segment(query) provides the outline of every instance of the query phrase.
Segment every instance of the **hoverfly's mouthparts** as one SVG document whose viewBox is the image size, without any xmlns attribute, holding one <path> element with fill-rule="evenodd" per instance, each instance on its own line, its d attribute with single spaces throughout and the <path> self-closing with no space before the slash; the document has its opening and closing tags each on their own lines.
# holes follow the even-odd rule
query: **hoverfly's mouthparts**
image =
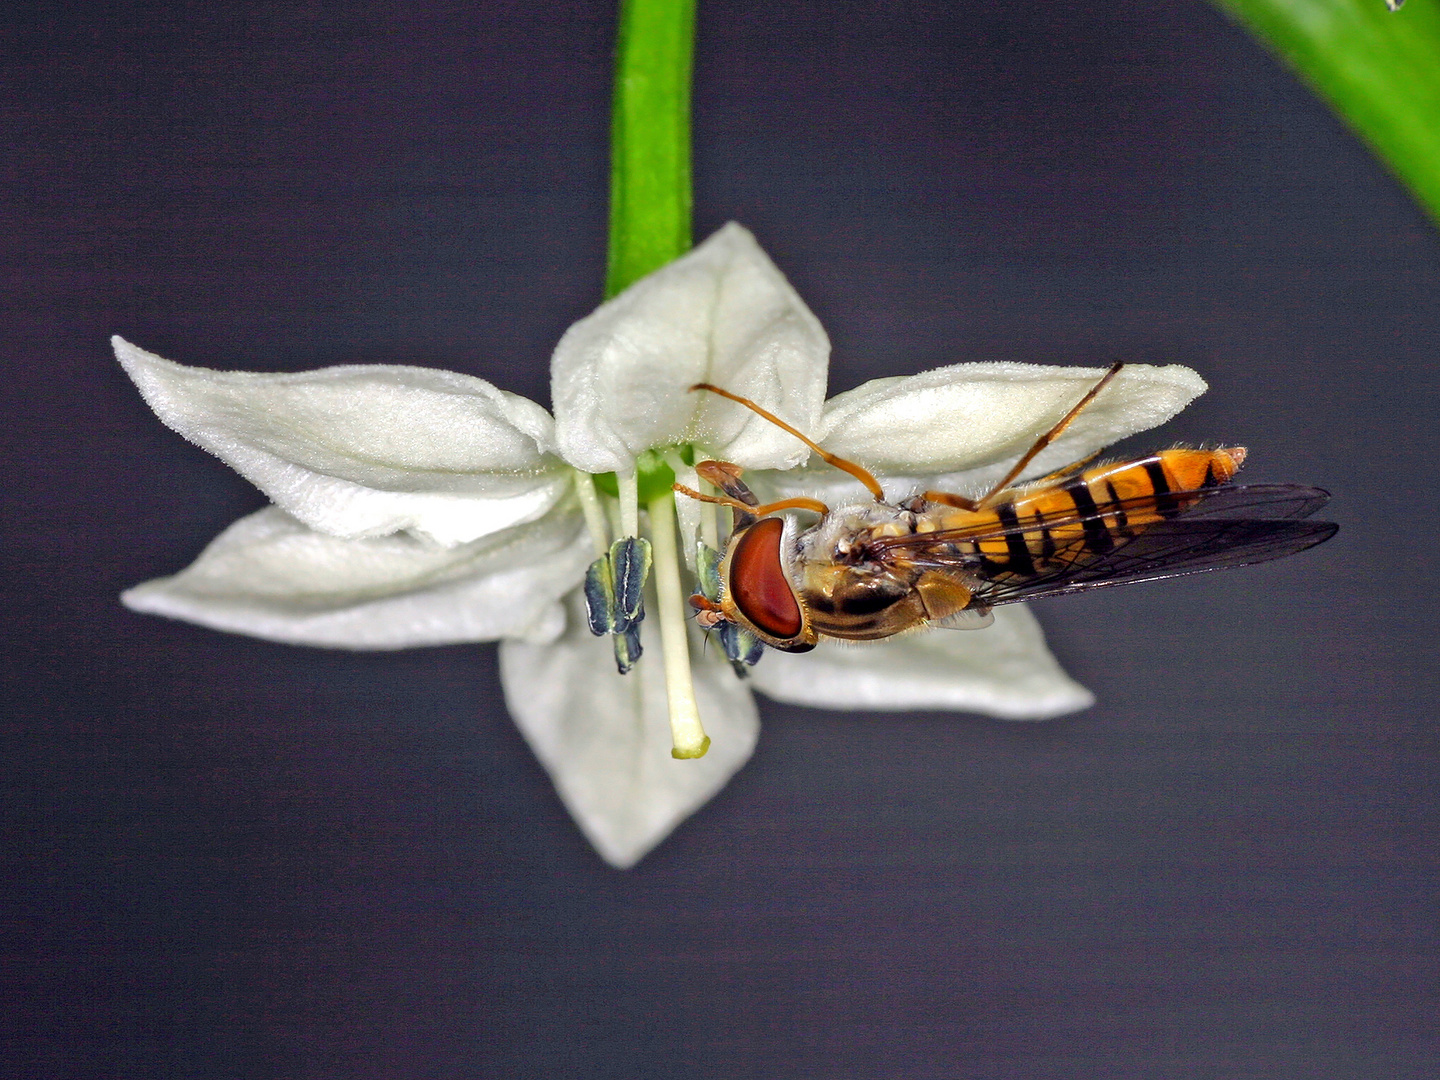
<svg viewBox="0 0 1440 1080">
<path fill-rule="evenodd" d="M 748 668 L 755 665 L 763 655 L 764 643 L 748 630 L 726 618 L 720 599 L 723 590 L 720 571 L 721 554 L 702 541 L 697 541 L 697 575 L 702 592 L 690 597 L 690 605 L 696 612 L 696 623 L 707 631 L 715 631 L 725 655 L 736 675 L 742 678 L 748 677 Z"/>
</svg>

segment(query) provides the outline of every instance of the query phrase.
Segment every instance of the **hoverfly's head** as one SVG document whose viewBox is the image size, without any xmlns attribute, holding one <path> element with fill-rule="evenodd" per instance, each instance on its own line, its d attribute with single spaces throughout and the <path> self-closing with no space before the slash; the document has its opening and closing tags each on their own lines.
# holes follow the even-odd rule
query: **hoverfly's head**
<svg viewBox="0 0 1440 1080">
<path fill-rule="evenodd" d="M 785 518 L 766 517 L 743 526 L 732 534 L 719 568 L 722 590 L 719 604 L 721 617 L 748 631 L 765 644 L 785 652 L 807 652 L 815 647 L 819 635 L 810 625 L 808 614 L 792 579 L 786 541 L 787 525 Z"/>
</svg>

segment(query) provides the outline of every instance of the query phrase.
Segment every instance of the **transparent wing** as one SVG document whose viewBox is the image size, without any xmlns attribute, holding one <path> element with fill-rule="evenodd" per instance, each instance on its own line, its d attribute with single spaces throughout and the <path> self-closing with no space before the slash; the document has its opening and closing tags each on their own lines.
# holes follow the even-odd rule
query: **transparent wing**
<svg viewBox="0 0 1440 1080">
<path fill-rule="evenodd" d="M 1033 576 L 1007 576 L 983 583 L 974 591 L 977 603 L 993 606 L 1103 587 L 1168 578 L 1273 560 L 1297 553 L 1326 541 L 1339 529 L 1331 522 L 1252 520 L 1219 518 L 1211 520 L 1180 520 L 1159 522 L 1100 557 L 1078 552 L 1073 562 L 1062 562 Z"/>
<path fill-rule="evenodd" d="M 1329 491 L 1304 485 L 1273 484 L 1269 485 L 1227 486 L 1108 502 L 1098 506 L 1093 513 L 1050 517 L 1045 522 L 1054 529 L 1115 517 L 1118 513 L 1154 512 L 1166 517 L 1286 520 L 1305 518 L 1320 510 L 1330 499 Z M 1000 539 L 1016 533 L 1025 533 L 1035 527 L 1022 521 L 1010 526 L 996 523 L 987 513 L 985 520 L 974 525 L 929 532 L 879 538 L 871 542 L 871 548 L 887 550 L 912 549 L 916 552 L 941 547 L 952 542 Z"/>
<path fill-rule="evenodd" d="M 1158 514 L 1164 519 L 1138 526 L 1131 532 L 1106 527 L 1114 547 L 1099 554 L 1078 538 L 1062 545 L 1027 573 L 987 566 L 985 559 L 973 553 L 956 553 L 951 545 L 958 542 L 991 541 L 1034 532 L 1034 523 L 997 524 L 991 516 L 976 525 L 874 540 L 872 546 L 910 564 L 963 574 L 979 606 L 993 606 L 1100 587 L 1160 579 L 1283 558 L 1324 542 L 1337 531 L 1337 524 L 1302 520 L 1326 505 L 1330 493 L 1303 485 L 1228 486 L 1115 501 L 1098 506 L 1094 512 L 1045 519 L 1052 532 L 1098 520 L 1113 525 L 1119 515 Z"/>
</svg>

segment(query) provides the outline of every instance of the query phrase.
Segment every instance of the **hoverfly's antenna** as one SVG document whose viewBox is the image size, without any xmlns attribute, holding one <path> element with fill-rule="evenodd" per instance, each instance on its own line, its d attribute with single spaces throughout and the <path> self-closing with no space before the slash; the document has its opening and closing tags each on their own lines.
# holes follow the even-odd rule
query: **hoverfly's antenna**
<svg viewBox="0 0 1440 1080">
<path fill-rule="evenodd" d="M 1075 406 L 1049 430 L 1038 438 L 1032 446 L 997 484 L 985 495 L 974 503 L 976 508 L 983 508 L 996 496 L 1008 488 L 1035 457 L 1053 442 L 1118 374 L 1124 366 L 1124 362 L 1116 362 Z"/>
<path fill-rule="evenodd" d="M 860 465 L 830 453 L 792 426 L 750 400 L 708 383 L 698 383 L 688 388 L 691 392 L 701 390 L 710 392 L 740 404 L 800 440 L 827 463 L 847 473 L 864 485 L 877 501 L 885 502 L 884 490 L 874 476 Z"/>
</svg>

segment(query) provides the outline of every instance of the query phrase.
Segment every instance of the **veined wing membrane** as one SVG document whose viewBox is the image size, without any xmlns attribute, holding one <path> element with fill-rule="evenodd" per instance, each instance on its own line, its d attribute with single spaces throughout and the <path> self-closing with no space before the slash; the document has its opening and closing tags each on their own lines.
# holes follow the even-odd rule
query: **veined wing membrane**
<svg viewBox="0 0 1440 1080">
<path fill-rule="evenodd" d="M 1077 513 L 1045 518 L 1045 526 L 1056 528 L 1086 523 L 1143 511 L 1158 513 L 1166 506 L 1165 517 L 1205 518 L 1256 518 L 1287 521 L 1308 516 L 1330 501 L 1331 492 L 1301 484 L 1248 484 L 1235 487 L 1205 488 L 1195 491 L 1180 491 L 1162 495 L 1147 495 L 1099 504 L 1092 513 Z M 871 541 L 871 546 L 886 550 L 927 547 L 959 540 L 1000 540 L 1014 533 L 1027 533 L 1036 529 L 1034 518 L 1026 517 L 1011 526 L 995 526 L 994 521 L 903 536 L 887 536 Z"/>
<path fill-rule="evenodd" d="M 993 606 L 1102 587 L 1148 581 L 1258 563 L 1294 554 L 1325 541 L 1339 529 L 1335 523 L 1286 520 L 1215 519 L 1161 521 L 1145 528 L 1137 536 L 1102 555 L 1094 555 L 1077 544 L 1059 552 L 1057 562 L 1033 575 L 1004 575 L 976 584 L 974 596 L 978 605 Z"/>
<path fill-rule="evenodd" d="M 978 605 L 992 606 L 1101 587 L 1159 579 L 1272 560 L 1302 551 L 1326 540 L 1338 529 L 1333 523 L 1302 520 L 1325 505 L 1330 495 L 1321 489 L 1302 485 L 1229 485 L 1159 496 L 1149 495 L 1097 505 L 1093 512 L 1047 517 L 1043 523 L 1057 542 L 1048 558 L 1036 558 L 1033 572 L 1007 571 L 1004 562 L 986 572 L 982 554 L 955 552 L 951 544 L 998 540 L 1018 535 L 1033 539 L 1039 530 L 1034 517 L 1027 515 L 1007 525 L 997 525 L 993 518 L 981 524 L 873 540 L 872 546 L 908 563 L 966 575 Z M 1096 553 L 1074 529 L 1095 520 L 1103 522 L 1114 548 Z M 1167 516 L 1160 520 L 1116 528 L 1123 516 L 1160 513 L 1163 506 Z"/>
<path fill-rule="evenodd" d="M 1118 515 L 1143 511 L 1155 513 L 1168 505 L 1167 516 L 1187 519 L 1295 520 L 1310 516 L 1325 505 L 1331 496 L 1323 489 L 1302 485 L 1263 485 L 1226 486 L 1160 495 L 1149 495 L 1099 504 L 1094 512 L 1047 517 L 1044 524 L 1052 530 L 1107 519 L 1114 521 Z M 1034 518 L 1026 517 L 1009 526 L 996 524 L 992 521 L 923 533 L 882 537 L 871 541 L 871 547 L 878 550 L 923 549 L 955 542 L 1002 539 L 1011 534 L 1033 532 L 1037 527 Z M 1137 532 L 1151 530 L 1154 524 L 1136 526 Z M 917 558 L 916 553 L 907 553 L 907 558 Z"/>
</svg>

